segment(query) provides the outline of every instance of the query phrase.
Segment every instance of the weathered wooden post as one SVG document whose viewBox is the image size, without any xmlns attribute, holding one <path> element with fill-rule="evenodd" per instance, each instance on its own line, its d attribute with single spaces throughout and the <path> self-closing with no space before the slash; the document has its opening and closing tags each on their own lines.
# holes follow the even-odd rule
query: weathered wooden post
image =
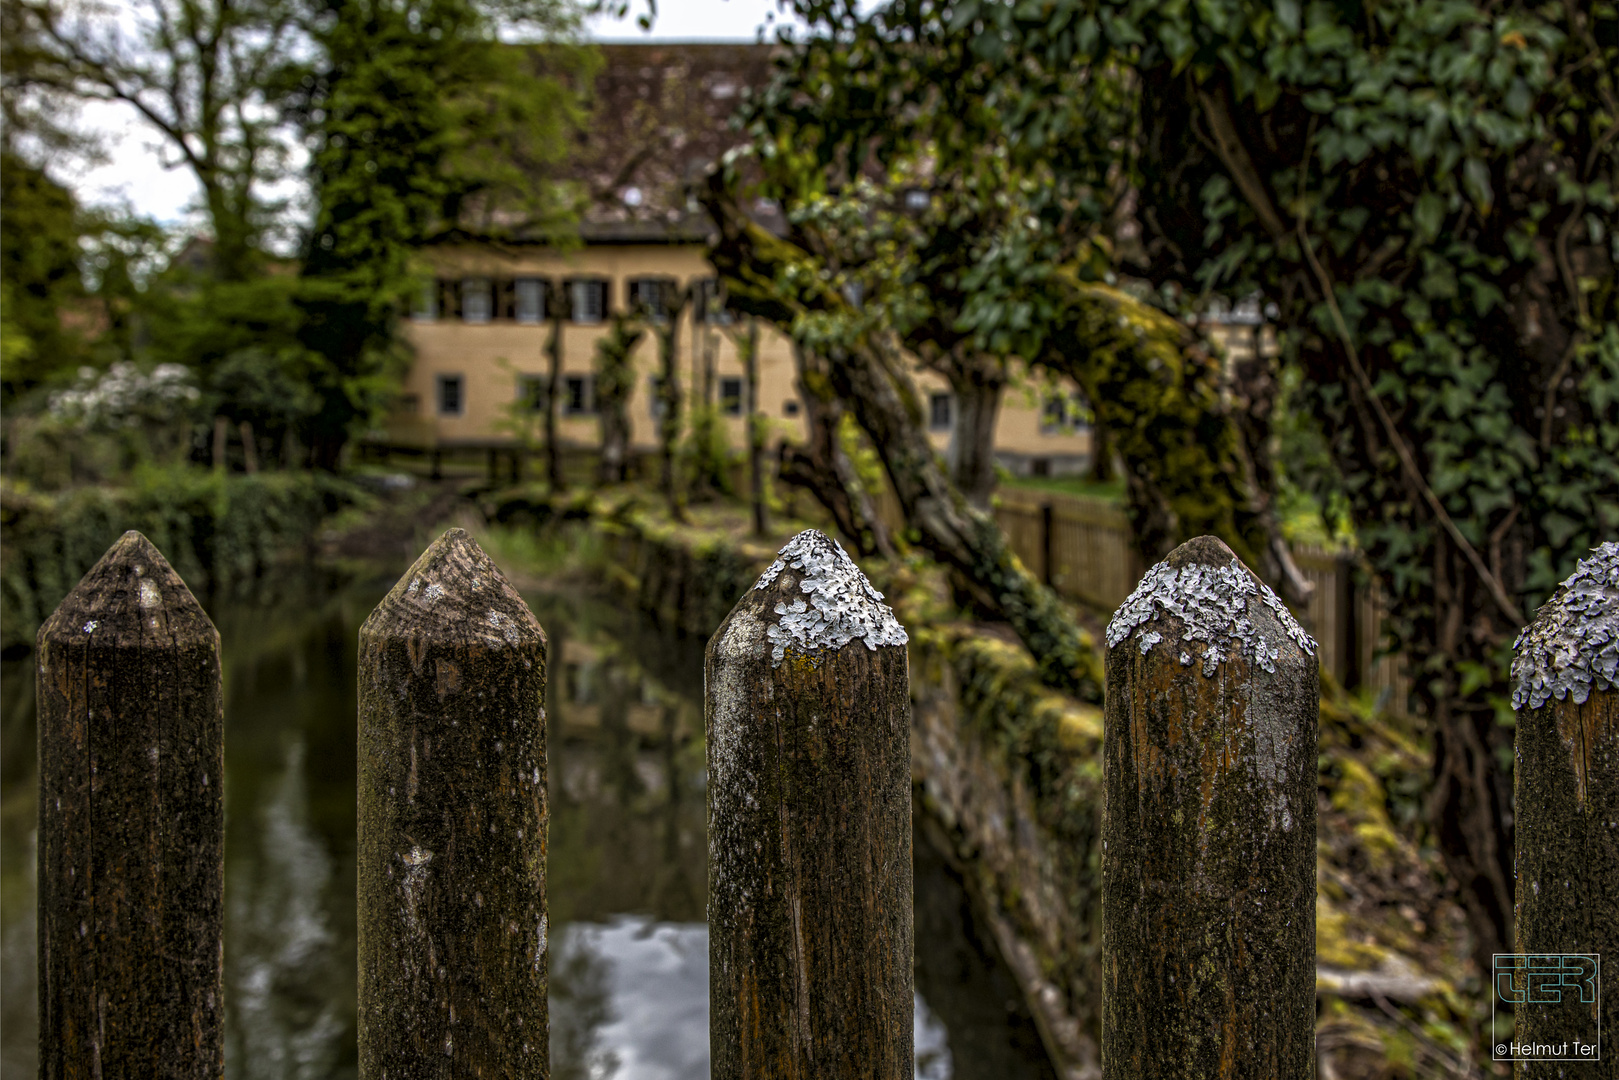
<svg viewBox="0 0 1619 1080">
<path fill-rule="evenodd" d="M 134 530 L 116 542 L 41 627 L 37 640 L 39 792 L 38 839 L 39 1075 L 46 1080 L 69 1077 L 219 1078 L 223 1073 L 222 936 L 223 846 L 221 669 L 218 632 L 189 590 L 154 546 Z"/>
<path fill-rule="evenodd" d="M 889 609 L 837 542 L 811 529 L 793 538 L 708 643 L 705 672 L 709 817 L 710 1051 L 713 1080 L 798 1076 L 910 1080 L 913 1074 L 912 882 L 907 636 Z"/>
<path fill-rule="evenodd" d="M 430 546 L 371 614 L 360 631 L 358 763 L 358 1031 L 361 1078 L 405 1080 L 423 1077 L 544 1077 L 548 1075 L 548 934 L 545 880 L 548 814 L 543 700 L 547 655 L 546 636 L 514 589 L 465 531 L 451 528 Z"/>
<path fill-rule="evenodd" d="M 1182 545 L 1149 571 L 1109 624 L 1105 716 L 1102 887 L 1103 947 L 1103 1074 L 1105 1078 L 1310 1077 L 1314 1071 L 1316 798 L 1319 676 L 1314 643 L 1275 595 L 1218 539 L 1202 536 Z"/>
<path fill-rule="evenodd" d="M 1515 772 L 1516 948 L 1537 971 L 1525 971 L 1522 983 L 1507 990 L 1524 995 L 1514 1006 L 1515 1039 L 1521 1046 L 1567 1047 L 1567 1053 L 1511 1053 L 1494 1057 L 1560 1057 L 1562 1061 L 1520 1062 L 1520 1075 L 1619 1078 L 1619 1054 L 1610 1041 L 1619 1029 L 1619 841 L 1619 551 L 1619 543 L 1608 542 L 1582 561 L 1514 642 L 1512 706 L 1517 711 Z M 1599 1062 L 1574 1044 L 1595 1045 L 1599 1019 L 1604 1040 Z"/>
</svg>

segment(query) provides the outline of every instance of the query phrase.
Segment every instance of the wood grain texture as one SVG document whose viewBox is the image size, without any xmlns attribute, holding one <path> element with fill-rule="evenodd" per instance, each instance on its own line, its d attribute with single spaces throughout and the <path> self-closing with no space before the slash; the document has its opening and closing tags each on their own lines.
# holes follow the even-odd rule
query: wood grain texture
<svg viewBox="0 0 1619 1080">
<path fill-rule="evenodd" d="M 824 1078 L 910 1080 L 913 1075 L 912 855 L 908 666 L 904 645 L 887 644 L 871 649 L 858 637 L 838 647 L 787 647 L 776 662 L 768 632 L 781 621 L 777 607 L 803 598 L 804 573 L 787 566 L 767 586 L 750 590 L 716 632 L 708 647 L 705 675 L 709 776 L 710 1055 L 713 1080 Z"/>
<path fill-rule="evenodd" d="M 41 626 L 37 640 L 39 789 L 38 922 L 40 1075 L 47 1080 L 87 1078 L 217 1078 L 223 1074 L 222 982 L 223 774 L 221 671 L 218 633 L 184 583 L 145 536 L 127 531 Z"/>
<path fill-rule="evenodd" d="M 431 545 L 372 613 L 359 633 L 358 910 L 360 1076 L 366 1080 L 503 1080 L 548 1077 L 548 926 L 545 879 L 548 809 L 543 701 L 547 637 L 516 592 L 466 532 L 452 528 Z"/>
<path fill-rule="evenodd" d="M 1183 623 L 1166 614 L 1152 624 L 1152 640 L 1131 636 L 1110 650 L 1105 710 L 1102 887 L 1103 943 L 1103 1074 L 1108 1080 L 1308 1077 L 1314 1075 L 1316 762 L 1319 690 L 1317 662 L 1291 639 L 1272 609 L 1251 595 L 1244 616 L 1258 635 L 1280 647 L 1271 673 L 1242 651 L 1230 651 L 1205 675 L 1205 641 L 1182 640 Z M 1171 567 L 1230 567 L 1235 557 L 1221 541 L 1204 536 L 1179 547 L 1165 560 Z"/>
<path fill-rule="evenodd" d="M 1601 1062 L 1517 1062 L 1519 1077 L 1565 1077 L 1569 1080 L 1619 1079 L 1619 1053 L 1613 1040 L 1619 1032 L 1619 828 L 1619 689 L 1596 690 L 1583 701 L 1550 699 L 1538 709 L 1521 709 L 1517 717 L 1515 774 L 1516 950 L 1528 954 L 1601 954 L 1598 1001 L 1583 1009 L 1569 1001 L 1555 1006 L 1518 1005 L 1513 1013 L 1518 1042 L 1560 1045 L 1575 1039 L 1592 1042 L 1601 1004 Z"/>
</svg>

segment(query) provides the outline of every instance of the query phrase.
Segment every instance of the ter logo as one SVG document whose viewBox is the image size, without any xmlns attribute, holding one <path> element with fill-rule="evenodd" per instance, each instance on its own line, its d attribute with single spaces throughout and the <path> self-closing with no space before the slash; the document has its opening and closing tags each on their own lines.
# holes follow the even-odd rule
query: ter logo
<svg viewBox="0 0 1619 1080">
<path fill-rule="evenodd" d="M 1515 1022 L 1514 1040 L 1495 1043 L 1494 1060 L 1600 1061 L 1600 957 L 1594 954 L 1495 954 L 1493 966 L 1492 1025 L 1497 1004 L 1511 1005 Z"/>
</svg>

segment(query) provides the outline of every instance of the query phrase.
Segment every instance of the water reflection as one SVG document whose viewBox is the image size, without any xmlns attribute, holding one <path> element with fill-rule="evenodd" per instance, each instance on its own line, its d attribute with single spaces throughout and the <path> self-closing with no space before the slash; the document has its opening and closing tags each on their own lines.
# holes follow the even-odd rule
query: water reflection
<svg viewBox="0 0 1619 1080">
<path fill-rule="evenodd" d="M 670 638 L 633 613 L 561 588 L 525 596 L 552 640 L 548 710 L 552 808 L 548 884 L 552 923 L 552 1064 L 556 1080 L 699 1080 L 707 1075 L 706 856 L 700 641 Z M 226 1068 L 231 1080 L 348 1080 L 356 1075 L 355 866 L 355 646 L 358 627 L 389 584 L 379 583 L 265 608 L 222 606 L 214 613 L 224 647 L 226 706 Z M 918 837 L 917 1075 L 927 1080 L 1046 1077 L 1051 1073 L 1010 980 L 971 935 L 964 892 Z M 36 1073 L 34 866 L 35 765 L 32 661 L 5 663 L 0 742 L 0 1072 L 21 1078 Z"/>
</svg>

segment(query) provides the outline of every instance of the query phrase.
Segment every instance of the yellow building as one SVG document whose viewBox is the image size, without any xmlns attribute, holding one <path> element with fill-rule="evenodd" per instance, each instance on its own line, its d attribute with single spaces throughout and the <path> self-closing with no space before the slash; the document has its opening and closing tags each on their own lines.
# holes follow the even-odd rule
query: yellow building
<svg viewBox="0 0 1619 1080">
<path fill-rule="evenodd" d="M 433 247 L 426 255 L 436 279 L 415 305 L 409 330 L 416 357 L 387 436 L 391 442 L 440 449 L 517 447 L 524 429 L 537 430 L 535 381 L 547 378 L 548 305 L 563 299 L 559 443 L 584 451 L 601 444 L 592 391 L 596 348 L 612 313 L 634 311 L 645 282 L 670 283 L 697 296 L 712 295 L 714 272 L 705 257 L 706 221 L 689 196 L 689 185 L 739 137 L 726 124 L 741 91 L 768 79 L 769 45 L 606 45 L 593 121 L 574 157 L 575 175 L 594 195 L 581 227 L 582 245 L 565 253 L 540 245 L 466 243 Z M 1088 468 L 1091 438 L 1071 393 L 1030 386 L 1007 390 L 996 427 L 996 459 L 1015 474 L 1060 475 Z M 704 317 L 704 303 L 687 304 L 676 326 L 683 402 L 702 396 L 707 370 L 732 446 L 742 447 L 745 388 L 734 335 L 742 328 Z M 804 438 L 804 416 L 791 343 L 771 326 L 761 324 L 758 407 L 771 422 L 772 440 Z M 655 377 L 659 364 L 657 341 L 648 333 L 635 353 L 636 377 L 628 406 L 633 452 L 656 450 Z M 940 376 L 918 370 L 932 440 L 942 452 L 947 449 L 957 416 L 948 385 Z M 765 224 L 781 215 L 763 203 L 755 209 Z"/>
</svg>

